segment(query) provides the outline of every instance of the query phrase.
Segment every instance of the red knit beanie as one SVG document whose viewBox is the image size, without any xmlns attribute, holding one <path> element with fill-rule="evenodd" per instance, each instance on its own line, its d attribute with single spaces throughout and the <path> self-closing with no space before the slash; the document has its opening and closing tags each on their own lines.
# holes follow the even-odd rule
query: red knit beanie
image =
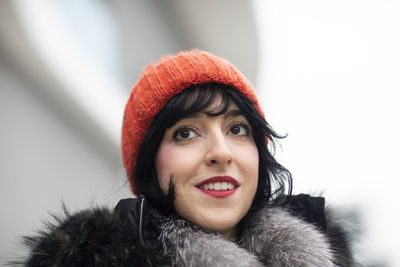
<svg viewBox="0 0 400 267">
<path fill-rule="evenodd" d="M 255 103 L 254 107 L 264 116 L 252 86 L 245 76 L 236 68 L 226 60 L 204 51 L 195 50 L 181 52 L 174 56 L 164 57 L 156 64 L 151 64 L 145 68 L 140 78 L 133 88 L 125 108 L 122 130 L 122 139 L 121 141 L 123 161 L 132 191 L 137 195 L 139 194 L 135 186 L 134 177 L 137 156 L 145 135 L 156 115 L 167 103 L 171 99 L 186 88 L 192 85 L 213 82 L 224 84 L 235 88 L 242 94 Z"/>
</svg>

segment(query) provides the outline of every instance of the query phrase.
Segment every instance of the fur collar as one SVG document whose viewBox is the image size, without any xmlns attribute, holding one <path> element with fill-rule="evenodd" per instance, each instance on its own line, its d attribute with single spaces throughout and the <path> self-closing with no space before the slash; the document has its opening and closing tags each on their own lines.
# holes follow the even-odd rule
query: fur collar
<svg viewBox="0 0 400 267">
<path fill-rule="evenodd" d="M 225 239 L 220 235 L 202 229 L 181 218 L 160 216 L 149 208 L 145 217 L 143 234 L 144 246 L 139 237 L 140 229 L 138 223 L 137 202 L 135 198 L 123 203 L 128 208 L 124 215 L 107 208 L 96 208 L 72 214 L 65 210 L 64 218 L 56 217 L 56 222 L 52 224 L 47 223 L 47 229 L 40 231 L 38 235 L 25 238 L 26 242 L 30 249 L 30 254 L 27 259 L 17 262 L 26 266 L 149 266 L 151 262 L 158 265 L 162 262 L 175 266 L 340 266 L 354 266 L 351 256 L 341 252 L 338 255 L 335 245 L 347 240 L 335 238 L 334 243 L 328 231 L 325 235 L 313 225 L 292 215 L 283 208 L 267 207 L 248 217 L 243 224 L 243 231 L 239 241 L 234 243 Z M 145 247 L 155 247 L 158 255 L 148 254 Z M 339 236 L 338 226 L 333 227 L 327 222 L 329 228 L 335 229 L 335 236 Z"/>
<path fill-rule="evenodd" d="M 279 208 L 264 208 L 246 220 L 242 237 L 237 244 L 224 239 L 221 235 L 205 231 L 193 225 L 182 219 L 165 219 L 162 224 L 161 238 L 164 254 L 169 256 L 173 265 L 180 266 L 322 266 L 326 267 L 333 266 L 333 255 L 330 250 L 327 238 L 323 235 L 312 225 L 292 216 L 284 210 Z"/>
</svg>

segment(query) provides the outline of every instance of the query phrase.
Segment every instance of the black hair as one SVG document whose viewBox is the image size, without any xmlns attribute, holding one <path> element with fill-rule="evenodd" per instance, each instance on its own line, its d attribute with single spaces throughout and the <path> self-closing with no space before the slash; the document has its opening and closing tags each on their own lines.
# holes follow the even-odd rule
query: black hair
<svg viewBox="0 0 400 267">
<path fill-rule="evenodd" d="M 146 196 L 147 200 L 163 214 L 175 214 L 173 203 L 175 199 L 175 194 L 173 180 L 172 176 L 170 180 L 169 192 L 165 194 L 160 187 L 154 163 L 157 152 L 166 130 L 171 127 L 181 119 L 198 112 L 204 112 L 208 115 L 213 116 L 224 114 L 229 107 L 231 100 L 235 103 L 249 122 L 258 151 L 259 155 L 259 176 L 256 194 L 251 209 L 253 211 L 268 204 L 275 204 L 281 202 L 286 197 L 291 195 L 292 187 L 292 180 L 290 172 L 276 161 L 273 155 L 269 150 L 266 141 L 267 139 L 273 152 L 275 149 L 275 140 L 284 137 L 277 134 L 254 107 L 254 103 L 249 99 L 240 93 L 233 87 L 217 83 L 202 83 L 204 84 L 193 85 L 187 88 L 171 99 L 157 115 L 148 130 L 138 153 L 134 182 L 137 190 Z M 211 109 L 208 108 L 215 102 L 215 99 L 220 99 L 220 103 Z"/>
</svg>

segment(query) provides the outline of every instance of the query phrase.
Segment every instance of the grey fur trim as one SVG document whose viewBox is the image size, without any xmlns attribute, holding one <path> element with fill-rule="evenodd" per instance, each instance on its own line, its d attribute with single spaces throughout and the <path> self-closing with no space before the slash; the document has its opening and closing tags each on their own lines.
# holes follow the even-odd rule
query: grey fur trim
<svg viewBox="0 0 400 267">
<path fill-rule="evenodd" d="M 245 230 L 239 243 L 249 251 L 255 253 L 262 262 L 268 266 L 322 266 L 326 267 L 333 266 L 333 256 L 330 250 L 328 241 L 325 236 L 321 233 L 312 225 L 292 216 L 286 211 L 280 208 L 264 208 L 247 220 L 247 224 L 244 228 Z"/>
<path fill-rule="evenodd" d="M 221 235 L 207 232 L 182 219 L 172 218 L 163 221 L 161 233 L 161 242 L 163 245 L 164 255 L 170 255 L 173 265 L 179 266 L 308 266 L 329 267 L 333 266 L 333 255 L 329 247 L 328 239 L 312 225 L 294 217 L 281 208 L 265 208 L 247 219 L 247 224 L 239 242 L 241 248 L 236 244 L 224 239 Z"/>
<path fill-rule="evenodd" d="M 205 266 L 203 267 L 214 266 L 220 267 L 225 266 L 244 266 L 253 267 L 263 266 L 257 259 L 257 257 L 240 247 L 234 243 L 224 239 L 221 235 L 204 231 L 183 219 L 169 218 L 163 221 L 161 231 L 161 239 L 163 246 L 164 254 L 170 256 L 171 260 L 173 266 Z"/>
<path fill-rule="evenodd" d="M 360 226 L 357 220 L 357 214 L 353 212 L 342 210 L 337 208 L 333 208 L 328 206 L 325 210 L 327 226 L 327 230 L 326 234 L 329 239 L 331 245 L 331 249 L 334 254 L 335 262 L 338 266 L 355 267 L 359 267 L 363 265 L 357 263 L 353 256 L 354 255 L 353 250 L 357 239 L 361 236 L 361 232 Z"/>
</svg>

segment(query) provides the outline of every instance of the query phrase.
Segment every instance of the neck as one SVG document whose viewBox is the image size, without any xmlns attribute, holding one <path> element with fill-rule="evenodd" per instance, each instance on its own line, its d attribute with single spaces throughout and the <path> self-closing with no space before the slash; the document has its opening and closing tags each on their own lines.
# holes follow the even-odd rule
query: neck
<svg viewBox="0 0 400 267">
<path fill-rule="evenodd" d="M 237 227 L 234 227 L 226 231 L 222 232 L 221 233 L 222 236 L 226 239 L 232 242 L 235 242 L 238 238 L 238 234 Z"/>
</svg>

